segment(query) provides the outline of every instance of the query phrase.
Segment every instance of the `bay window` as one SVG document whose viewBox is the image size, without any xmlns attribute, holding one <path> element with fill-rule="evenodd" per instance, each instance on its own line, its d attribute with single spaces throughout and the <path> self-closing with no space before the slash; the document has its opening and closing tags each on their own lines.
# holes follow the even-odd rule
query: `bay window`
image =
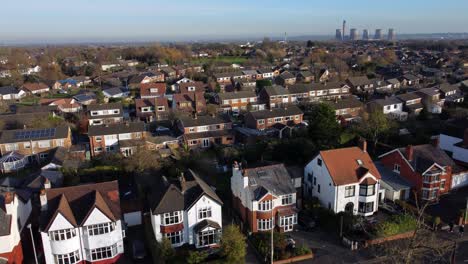
<svg viewBox="0 0 468 264">
<path fill-rule="evenodd" d="M 73 227 L 73 229 L 67 229 L 51 231 L 49 232 L 49 236 L 52 241 L 58 241 L 67 240 L 72 238 L 76 236 L 76 231 Z"/>
<path fill-rule="evenodd" d="M 257 228 L 259 231 L 270 230 L 273 228 L 274 223 L 273 219 L 257 219 Z"/>
<path fill-rule="evenodd" d="M 183 231 L 179 231 L 175 232 L 163 234 L 164 237 L 168 239 L 171 243 L 172 245 L 179 244 L 183 242 Z"/>
<path fill-rule="evenodd" d="M 374 202 L 369 202 L 367 203 L 363 202 L 359 202 L 359 206 L 358 211 L 361 213 L 369 213 L 373 212 L 374 208 Z"/>
<path fill-rule="evenodd" d="M 104 234 L 109 233 L 115 230 L 115 223 L 113 222 L 108 222 L 110 223 L 105 223 L 92 225 L 86 226 L 86 230 L 88 235 L 90 236 L 94 236 Z"/>
<path fill-rule="evenodd" d="M 77 263 L 80 261 L 80 257 L 79 252 L 78 250 L 75 251 L 70 253 L 64 254 L 54 254 L 55 263 L 60 264 L 72 264 Z"/>
<path fill-rule="evenodd" d="M 375 185 L 360 185 L 359 195 L 362 196 L 371 196 L 375 194 Z"/>
<path fill-rule="evenodd" d="M 85 250 L 87 251 L 88 258 L 89 258 L 93 261 L 101 260 L 106 259 L 112 258 L 117 255 L 118 251 L 117 248 L 117 244 L 114 244 L 114 245 L 106 247 L 98 248 L 89 250 Z"/>
</svg>

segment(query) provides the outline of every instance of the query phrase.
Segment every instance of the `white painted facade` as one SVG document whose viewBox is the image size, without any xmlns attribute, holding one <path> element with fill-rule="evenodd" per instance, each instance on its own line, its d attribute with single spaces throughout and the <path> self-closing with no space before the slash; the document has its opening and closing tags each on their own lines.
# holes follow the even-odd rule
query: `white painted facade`
<svg viewBox="0 0 468 264">
<path fill-rule="evenodd" d="M 23 90 L 18 90 L 18 93 L 14 94 L 15 93 L 11 94 L 7 94 L 1 95 L 1 99 L 4 100 L 15 100 L 23 98 L 26 94 Z"/>
<path fill-rule="evenodd" d="M 322 206 L 336 212 L 334 213 L 344 212 L 347 205 L 352 203 L 353 214 L 360 214 L 366 216 L 372 215 L 374 213 L 378 210 L 378 204 L 379 194 L 380 192 L 383 199 L 383 190 L 380 190 L 380 182 L 376 177 L 369 173 L 363 176 L 358 182 L 351 184 L 335 186 L 333 180 L 321 155 L 319 154 L 310 162 L 305 166 L 304 175 L 304 189 L 306 196 L 318 198 Z M 366 178 L 370 178 L 376 181 L 374 194 L 369 196 L 359 196 L 360 185 Z M 373 202 L 373 209 L 369 212 L 362 213 L 358 211 L 359 204 L 360 202 L 369 203 Z M 354 195 L 345 195 L 346 187 L 354 187 Z M 320 158 L 322 165 L 320 166 L 318 161 Z"/>
<path fill-rule="evenodd" d="M 75 228 L 60 212 L 57 215 L 46 232 L 42 231 L 41 235 L 45 259 L 47 264 L 57 263 L 56 260 L 57 255 L 66 255 L 74 252 L 78 252 L 79 259 L 82 261 L 84 260 L 90 262 L 107 259 L 111 259 L 124 252 L 123 240 L 124 236 L 121 220 L 118 220 L 114 222 L 102 213 L 99 209 L 95 208 L 81 226 Z M 112 231 L 101 234 L 92 235 L 87 231 L 89 226 L 100 224 L 106 224 L 108 223 L 114 227 Z M 103 247 L 116 247 L 109 256 L 105 258 L 93 260 L 91 253 L 93 249 L 105 248 Z M 70 230 L 74 235 L 67 239 L 56 241 L 51 236 L 53 232 L 59 230 Z"/>
<path fill-rule="evenodd" d="M 385 199 L 388 200 L 394 201 L 399 200 L 401 200 L 402 196 L 401 198 L 402 191 L 393 189 L 392 187 L 385 183 L 385 181 L 380 181 L 381 186 L 379 186 L 383 189 L 385 189 Z M 404 190 L 404 195 L 403 200 L 408 200 L 411 192 L 410 193 L 410 188 L 408 188 Z"/>
<path fill-rule="evenodd" d="M 19 244 L 21 239 L 20 235 L 23 229 L 28 227 L 25 226 L 27 221 L 28 220 L 32 209 L 31 202 L 29 199 L 25 204 L 15 195 L 12 202 L 8 204 L 5 204 L 5 210 L 7 215 L 11 215 L 11 219 L 10 234 L 6 236 L 0 236 L 0 254 L 12 252 L 15 246 Z M 1 225 L 6 223 L 0 223 Z"/>
<path fill-rule="evenodd" d="M 222 228 L 222 206 L 216 201 L 211 198 L 207 195 L 203 195 L 189 208 L 185 211 L 179 211 L 183 218 L 177 223 L 171 225 L 183 224 L 183 237 L 180 243 L 174 244 L 173 243 L 173 247 L 178 247 L 183 245 L 187 243 L 191 245 L 195 245 L 197 248 L 201 247 L 197 242 L 197 235 L 194 231 L 194 227 L 200 222 L 204 220 L 210 220 L 217 223 Z M 157 241 L 161 241 L 163 238 L 163 233 L 162 235 L 161 230 L 163 215 L 161 214 L 152 214 L 151 221 L 154 233 Z M 204 209 L 209 208 L 211 209 L 211 217 L 200 218 L 200 210 Z"/>
</svg>

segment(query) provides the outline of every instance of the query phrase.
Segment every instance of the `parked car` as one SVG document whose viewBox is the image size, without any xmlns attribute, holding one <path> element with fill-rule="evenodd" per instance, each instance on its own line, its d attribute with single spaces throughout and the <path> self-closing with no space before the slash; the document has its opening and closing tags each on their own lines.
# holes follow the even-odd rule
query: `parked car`
<svg viewBox="0 0 468 264">
<path fill-rule="evenodd" d="M 143 242 L 139 240 L 134 240 L 132 243 L 133 260 L 143 260 L 146 256 L 146 252 L 145 247 Z"/>
</svg>

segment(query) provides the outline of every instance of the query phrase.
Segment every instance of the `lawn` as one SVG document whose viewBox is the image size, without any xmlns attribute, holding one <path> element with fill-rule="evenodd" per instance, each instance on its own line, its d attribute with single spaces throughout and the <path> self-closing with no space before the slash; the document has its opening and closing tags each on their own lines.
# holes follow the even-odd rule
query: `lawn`
<svg viewBox="0 0 468 264">
<path fill-rule="evenodd" d="M 219 62 L 233 64 L 242 64 L 248 60 L 248 58 L 239 56 L 218 56 L 220 57 L 204 58 L 197 58 L 192 60 L 193 63 L 196 63 L 205 64 L 211 61 L 215 62 Z"/>
</svg>

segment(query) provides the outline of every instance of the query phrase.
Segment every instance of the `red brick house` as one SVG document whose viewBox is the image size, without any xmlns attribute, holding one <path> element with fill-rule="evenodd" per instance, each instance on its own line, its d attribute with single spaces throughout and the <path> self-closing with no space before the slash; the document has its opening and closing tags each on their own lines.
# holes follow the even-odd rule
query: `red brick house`
<svg viewBox="0 0 468 264">
<path fill-rule="evenodd" d="M 151 122 L 157 120 L 168 120 L 169 116 L 169 107 L 167 99 L 163 97 L 157 97 L 159 98 L 145 99 L 135 99 L 136 115 L 140 120 L 145 121 Z"/>
<path fill-rule="evenodd" d="M 282 164 L 277 164 L 252 168 L 242 168 L 241 164 L 235 163 L 232 170 L 231 187 L 234 210 L 238 213 L 244 224 L 247 229 L 252 232 L 267 231 L 273 228 L 281 232 L 288 232 L 293 230 L 295 224 L 297 224 L 296 188 L 294 187 L 293 180 L 286 167 Z"/>
<path fill-rule="evenodd" d="M 439 147 L 439 137 L 432 139 L 431 144 L 426 144 L 414 146 L 409 145 L 405 148 L 398 148 L 379 156 L 381 163 L 386 167 L 391 169 L 409 182 L 413 186 L 420 199 L 428 201 L 433 201 L 438 199 L 440 195 L 450 192 L 452 180 L 452 172 L 459 169 L 452 159 Z"/>
<path fill-rule="evenodd" d="M 143 83 L 141 84 L 140 85 L 140 98 L 145 99 L 149 98 L 162 97 L 165 95 L 166 91 L 166 83 Z"/>
<path fill-rule="evenodd" d="M 234 143 L 234 136 L 232 132 L 232 123 L 227 115 L 211 116 L 199 116 L 195 115 L 195 117 L 182 116 L 177 123 L 178 128 L 183 134 L 183 138 L 185 142 L 189 147 L 194 148 L 200 147 L 201 148 L 207 148 L 215 144 L 218 145 L 229 145 Z"/>
<path fill-rule="evenodd" d="M 206 100 L 205 100 L 203 92 L 189 92 L 191 93 L 178 94 L 174 94 L 173 96 L 172 105 L 172 109 L 175 110 L 190 113 L 196 112 L 199 113 L 204 112 L 206 109 Z"/>
</svg>

